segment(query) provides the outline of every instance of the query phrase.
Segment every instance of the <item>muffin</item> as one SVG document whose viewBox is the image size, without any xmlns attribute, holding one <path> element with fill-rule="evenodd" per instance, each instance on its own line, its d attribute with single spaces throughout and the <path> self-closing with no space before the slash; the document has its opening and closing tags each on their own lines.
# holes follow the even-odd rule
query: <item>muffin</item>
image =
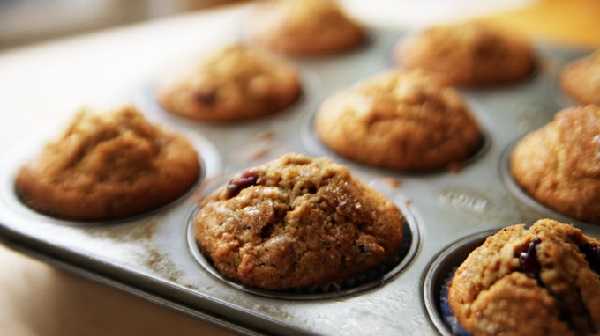
<svg viewBox="0 0 600 336">
<path fill-rule="evenodd" d="M 252 119 L 278 112 L 292 105 L 301 95 L 302 87 L 299 73 L 295 67 L 261 50 L 240 45 L 233 45 L 220 49 L 207 57 L 194 69 L 177 78 L 168 81 L 158 90 L 158 102 L 169 112 L 188 118 L 203 121 L 218 121 L 222 122 L 239 120 Z"/>
<path fill-rule="evenodd" d="M 148 122 L 134 106 L 124 106 L 109 113 L 97 114 L 85 109 L 78 113 L 62 135 L 45 146 L 41 153 L 32 161 L 23 166 L 18 173 L 15 185 L 17 194 L 27 206 L 42 213 L 58 217 L 79 220 L 100 220 L 121 218 L 157 208 L 183 195 L 198 180 L 200 167 L 198 155 L 189 142 L 181 136 L 166 131 Z"/>
<path fill-rule="evenodd" d="M 580 104 L 593 104 L 600 105 L 600 51 L 597 51 L 596 53 L 571 63 L 565 67 L 560 76 L 560 82 L 563 90 Z"/>
<path fill-rule="evenodd" d="M 382 195 L 353 178 L 347 169 L 322 158 L 312 158 L 297 154 L 287 154 L 275 161 L 244 171 L 204 200 L 195 219 L 195 235 L 201 251 L 210 259 L 218 271 L 228 278 L 251 287 L 276 290 L 296 289 L 323 286 L 333 283 L 337 283 L 377 267 L 397 256 L 400 251 L 405 220 L 399 209 Z"/>
<path fill-rule="evenodd" d="M 487 238 L 484 244 L 473 251 L 457 270 L 451 281 L 448 293 L 448 299 L 453 312 L 462 327 L 473 336 L 502 335 L 555 336 L 578 335 L 597 335 L 600 325 L 600 240 L 586 236 L 573 226 L 542 218 L 527 230 L 523 224 L 510 226 Z"/>
<path fill-rule="evenodd" d="M 395 71 L 373 77 L 333 96 L 323 103 L 315 118 L 315 129 L 322 142 L 342 156 L 361 163 L 404 171 L 425 171 L 455 166 L 474 154 L 482 145 L 482 135 L 477 122 L 458 93 L 451 88 L 443 86 L 435 79 L 419 70 Z"/>
<path fill-rule="evenodd" d="M 395 56 L 397 63 L 408 69 L 420 68 L 437 75 L 441 81 L 449 85 L 468 86 L 472 87 L 514 82 L 522 79 L 530 75 L 535 65 L 535 53 L 529 42 L 525 40 L 486 24 L 471 22 L 461 24 L 442 26 L 434 26 L 407 40 L 400 43 L 396 49 Z"/>
<path fill-rule="evenodd" d="M 335 0 L 284 0 L 282 1 L 271 1 L 257 8 L 255 15 L 252 19 L 249 29 L 249 38 L 252 42 L 277 52 L 299 56 L 311 56 L 337 53 L 355 48 L 363 43 L 366 38 L 366 34 L 361 26 L 350 18 L 339 6 Z"/>
<path fill-rule="evenodd" d="M 600 107 L 591 105 L 589 106 L 568 108 L 558 113 L 552 122 L 528 135 L 517 144 L 511 156 L 511 172 L 518 185 L 539 202 L 566 215 L 581 220 L 599 224 L 600 220 Z"/>
</svg>

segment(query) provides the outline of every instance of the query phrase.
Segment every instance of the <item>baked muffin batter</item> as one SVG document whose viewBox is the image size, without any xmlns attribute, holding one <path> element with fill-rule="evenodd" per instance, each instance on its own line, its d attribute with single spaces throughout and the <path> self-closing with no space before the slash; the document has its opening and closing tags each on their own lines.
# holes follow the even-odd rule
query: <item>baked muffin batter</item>
<svg viewBox="0 0 600 336">
<path fill-rule="evenodd" d="M 24 203 L 37 211 L 54 216 L 79 220 L 100 220 L 126 217 L 159 207 L 181 196 L 198 180 L 200 170 L 198 155 L 189 142 L 181 136 L 166 131 L 149 123 L 133 106 L 124 106 L 110 113 L 96 114 L 85 109 L 78 113 L 69 126 L 60 137 L 48 144 L 34 160 L 21 168 L 16 179 L 16 191 Z"/>
<path fill-rule="evenodd" d="M 318 135 L 322 142 L 342 156 L 366 164 L 407 171 L 423 171 L 442 168 L 461 162 L 473 154 L 482 145 L 482 137 L 478 124 L 459 94 L 451 88 L 445 87 L 423 72 L 417 71 L 394 71 L 373 77 L 333 96 L 323 103 L 316 117 L 315 126 Z"/>
<path fill-rule="evenodd" d="M 302 89 L 299 74 L 295 67 L 261 50 L 238 45 L 233 45 L 221 49 L 208 56 L 199 66 L 180 77 L 166 83 L 159 89 L 158 96 L 159 103 L 168 111 L 187 118 L 204 121 L 231 121 L 257 118 L 280 111 L 290 106 L 300 97 Z"/>
<path fill-rule="evenodd" d="M 561 74 L 561 83 L 563 90 L 580 104 L 593 104 L 600 105 L 600 51 L 597 51 L 596 53 L 571 63 L 565 68 Z"/>
<path fill-rule="evenodd" d="M 259 7 L 252 20 L 250 28 L 250 38 L 253 42 L 275 51 L 292 55 L 319 55 L 335 53 L 354 48 L 362 44 L 366 37 L 362 27 L 347 16 L 334 0 L 283 0 L 281 1 L 272 1 Z"/>
<path fill-rule="evenodd" d="M 333 282 L 338 282 L 371 269 L 398 254 L 401 244 L 405 219 L 395 205 L 380 194 L 353 178 L 347 169 L 324 159 L 312 158 L 297 154 L 287 154 L 279 159 L 258 167 L 251 168 L 231 179 L 229 183 L 204 200 L 195 221 L 195 235 L 200 248 L 213 262 L 215 267 L 225 276 L 248 286 L 266 289 L 287 289 L 326 285 Z"/>
<path fill-rule="evenodd" d="M 544 127 L 531 133 L 521 140 L 515 148 L 511 157 L 511 166 L 512 174 L 519 185 L 534 198 L 547 206 L 567 215 L 578 219 L 595 223 L 600 223 L 600 107 L 592 106 L 569 108 L 560 112 L 555 116 L 554 120 Z"/>
<path fill-rule="evenodd" d="M 525 40 L 486 24 L 471 22 L 459 24 L 431 27 L 399 44 L 396 50 L 396 57 L 397 63 L 406 68 L 412 69 L 419 68 L 437 75 L 441 81 L 449 85 L 476 86 L 513 82 L 524 78 L 530 75 L 535 65 L 535 53 L 529 42 Z"/>
<path fill-rule="evenodd" d="M 449 302 L 455 315 L 462 326 L 474 336 L 513 335 L 543 336 L 596 335 L 600 327 L 600 241 L 585 235 L 573 226 L 542 218 L 527 230 L 522 224 L 510 226 L 487 238 L 484 244 L 473 251 L 457 270 L 449 287 Z"/>
</svg>

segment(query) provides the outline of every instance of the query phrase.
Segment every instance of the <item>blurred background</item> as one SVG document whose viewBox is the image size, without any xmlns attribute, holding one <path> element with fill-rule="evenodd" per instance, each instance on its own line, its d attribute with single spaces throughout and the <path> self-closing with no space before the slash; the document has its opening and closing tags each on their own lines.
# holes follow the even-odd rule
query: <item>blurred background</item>
<svg viewBox="0 0 600 336">
<path fill-rule="evenodd" d="M 8 48 L 46 39 L 59 37 L 71 34 L 91 31 L 113 26 L 130 24 L 154 18 L 172 15 L 186 11 L 199 10 L 244 1 L 228 0 L 0 0 L 0 48 Z"/>
<path fill-rule="evenodd" d="M 588 45 L 600 43 L 600 0 L 403 0 L 341 0 L 350 11 L 371 23 L 405 26 L 415 26 L 472 16 L 489 16 L 493 19 L 505 22 L 515 28 L 550 39 L 555 39 Z M 0 51 L 42 40 L 101 29 L 113 26 L 127 25 L 161 17 L 176 15 L 183 12 L 204 10 L 249 1 L 231 0 L 0 0 Z"/>
</svg>

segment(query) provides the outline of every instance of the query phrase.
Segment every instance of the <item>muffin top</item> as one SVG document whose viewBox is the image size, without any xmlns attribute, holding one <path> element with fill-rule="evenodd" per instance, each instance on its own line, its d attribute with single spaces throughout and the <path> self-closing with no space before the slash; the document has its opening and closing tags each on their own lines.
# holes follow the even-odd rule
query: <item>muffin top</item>
<svg viewBox="0 0 600 336">
<path fill-rule="evenodd" d="M 158 98 L 163 107 L 170 112 L 192 119 L 207 121 L 229 121 L 255 118 L 280 111 L 295 102 L 301 94 L 301 86 L 299 74 L 295 67 L 261 50 L 237 44 L 222 48 L 209 55 L 194 69 L 165 83 L 159 90 Z"/>
<path fill-rule="evenodd" d="M 397 255 L 401 246 L 404 218 L 396 206 L 380 194 L 353 178 L 347 169 L 325 159 L 308 157 L 298 154 L 287 154 L 275 161 L 247 170 L 230 180 L 228 184 L 205 199 L 195 220 L 196 238 L 202 251 L 210 258 L 217 269 L 227 277 L 249 286 L 267 289 L 290 289 L 324 285 L 343 280 L 371 269 Z"/>
<path fill-rule="evenodd" d="M 469 22 L 460 24 L 441 26 L 436 26 L 429 28 L 407 40 L 400 43 L 396 50 L 396 61 L 405 68 L 420 68 L 436 74 L 445 84 L 467 86 L 477 86 L 495 84 L 515 81 L 524 78 L 531 73 L 535 64 L 535 53 L 529 42 L 490 25 L 476 22 Z"/>
<path fill-rule="evenodd" d="M 366 164 L 401 170 L 428 170 L 446 167 L 451 164 L 463 161 L 477 150 L 481 144 L 482 136 L 478 125 L 460 95 L 453 89 L 442 85 L 432 77 L 419 70 L 388 72 L 366 80 L 345 91 L 340 92 L 324 102 L 315 119 L 315 126 L 320 139 L 327 145 L 341 155 Z"/>
<path fill-rule="evenodd" d="M 585 235 L 573 226 L 542 218 L 527 230 L 523 224 L 510 226 L 487 238 L 484 244 L 474 250 L 456 271 L 449 288 L 449 303 L 461 326 L 474 336 L 500 335 L 529 335 L 533 336 L 564 335 L 595 335 L 600 328 L 600 241 Z"/>
<path fill-rule="evenodd" d="M 600 105 L 600 51 L 596 51 L 595 53 L 586 57 L 571 63 L 567 65 L 561 74 L 561 84 L 564 90 L 580 104 L 593 104 Z"/>
<path fill-rule="evenodd" d="M 511 165 L 512 173 L 518 184 L 537 200 L 546 205 L 572 217 L 582 220 L 600 223 L 600 106 L 590 106 L 568 108 L 558 113 L 552 122 L 542 128 L 531 133 L 521 140 L 512 152 Z"/>
<path fill-rule="evenodd" d="M 366 37 L 362 27 L 351 19 L 334 0 L 284 0 L 280 1 L 271 1 L 257 8 L 250 27 L 250 39 L 259 44 L 278 52 L 295 55 L 317 55 L 333 53 L 353 48 L 361 44 Z"/>
<path fill-rule="evenodd" d="M 196 181 L 199 175 L 199 162 L 198 155 L 189 142 L 180 136 L 165 131 L 151 124 L 132 106 L 125 106 L 108 113 L 97 114 L 85 109 L 78 113 L 62 135 L 45 146 L 37 158 L 21 168 L 16 181 L 16 188 L 22 199 L 31 207 L 42 212 L 62 217 L 77 219 L 101 219 L 128 216 L 161 205 L 181 195 Z"/>
</svg>

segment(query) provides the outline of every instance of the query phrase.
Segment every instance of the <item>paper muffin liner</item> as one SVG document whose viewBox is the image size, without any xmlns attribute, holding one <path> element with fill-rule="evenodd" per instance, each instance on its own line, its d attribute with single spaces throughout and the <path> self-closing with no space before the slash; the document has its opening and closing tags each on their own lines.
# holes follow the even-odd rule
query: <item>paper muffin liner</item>
<svg viewBox="0 0 600 336">
<path fill-rule="evenodd" d="M 232 287 L 255 295 L 272 298 L 292 300 L 309 300 L 333 298 L 353 294 L 381 286 L 392 279 L 408 266 L 418 251 L 420 240 L 420 234 L 415 216 L 404 206 L 401 210 L 406 220 L 403 230 L 403 237 L 401 246 L 396 254 L 374 267 L 370 269 L 348 277 L 341 281 L 334 281 L 312 286 L 281 290 L 269 290 L 251 287 L 242 284 L 224 276 L 215 268 L 210 258 L 205 255 L 195 239 L 194 230 L 194 220 L 199 209 L 194 209 L 188 219 L 187 238 L 188 246 L 192 255 L 204 270 L 219 280 Z"/>
</svg>

